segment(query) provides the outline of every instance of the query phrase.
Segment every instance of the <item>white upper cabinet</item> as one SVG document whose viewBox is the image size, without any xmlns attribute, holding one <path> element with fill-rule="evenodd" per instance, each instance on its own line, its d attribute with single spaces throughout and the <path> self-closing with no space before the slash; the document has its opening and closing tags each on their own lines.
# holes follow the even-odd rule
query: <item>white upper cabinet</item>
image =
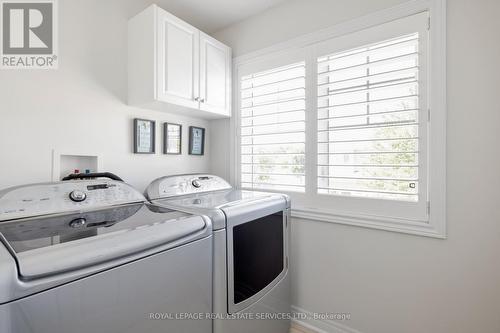
<svg viewBox="0 0 500 333">
<path fill-rule="evenodd" d="M 198 108 L 197 98 L 199 97 L 199 31 L 176 17 L 162 10 L 158 10 L 157 56 L 158 66 L 158 99 L 167 102 L 194 108 Z"/>
<path fill-rule="evenodd" d="M 128 32 L 128 97 L 130 105 L 206 118 L 222 118 L 231 116 L 231 49 L 213 38 L 155 5 L 152 5 L 129 21 Z"/>
<path fill-rule="evenodd" d="M 231 49 L 220 42 L 204 33 L 200 32 L 200 109 L 206 111 L 224 115 L 230 116 L 230 111 L 231 89 L 230 85 L 231 81 Z"/>
</svg>

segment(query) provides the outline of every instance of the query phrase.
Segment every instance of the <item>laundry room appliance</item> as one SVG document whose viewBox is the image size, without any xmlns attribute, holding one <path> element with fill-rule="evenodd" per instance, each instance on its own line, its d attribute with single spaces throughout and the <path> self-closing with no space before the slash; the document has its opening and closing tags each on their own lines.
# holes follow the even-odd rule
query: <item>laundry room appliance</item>
<svg viewBox="0 0 500 333">
<path fill-rule="evenodd" d="M 146 190 L 146 197 L 156 205 L 189 213 L 206 215 L 211 218 L 214 232 L 214 285 L 213 306 L 215 315 L 214 326 L 214 333 L 247 333 L 251 332 L 268 333 L 288 333 L 289 325 L 290 301 L 288 251 L 290 223 L 290 201 L 288 195 L 233 189 L 230 184 L 221 178 L 213 175 L 198 174 L 190 175 L 167 176 L 153 181 Z M 220 320 L 227 317 L 232 319 Z"/>
<path fill-rule="evenodd" d="M 179 317 L 187 313 L 212 313 L 212 227 L 209 218 L 155 206 L 147 202 L 142 194 L 124 182 L 106 179 L 82 180 L 28 185 L 10 188 L 0 192 L 0 333 L 130 333 L 147 332 L 206 333 L 212 330 L 212 319 Z"/>
</svg>

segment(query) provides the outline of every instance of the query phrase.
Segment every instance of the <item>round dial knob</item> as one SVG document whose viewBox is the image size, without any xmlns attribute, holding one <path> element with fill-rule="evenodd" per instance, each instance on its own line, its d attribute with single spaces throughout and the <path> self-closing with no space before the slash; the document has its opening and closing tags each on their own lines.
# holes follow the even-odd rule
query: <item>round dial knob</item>
<svg viewBox="0 0 500 333">
<path fill-rule="evenodd" d="M 78 190 L 73 190 L 69 195 L 69 197 L 72 201 L 77 202 L 81 202 L 85 200 L 87 196 L 85 192 Z"/>
<path fill-rule="evenodd" d="M 192 183 L 192 185 L 196 188 L 197 188 L 201 187 L 201 183 L 197 180 L 193 180 Z"/>
<path fill-rule="evenodd" d="M 73 228 L 80 228 L 86 225 L 86 219 L 84 218 L 77 218 L 70 222 L 69 226 Z"/>
</svg>

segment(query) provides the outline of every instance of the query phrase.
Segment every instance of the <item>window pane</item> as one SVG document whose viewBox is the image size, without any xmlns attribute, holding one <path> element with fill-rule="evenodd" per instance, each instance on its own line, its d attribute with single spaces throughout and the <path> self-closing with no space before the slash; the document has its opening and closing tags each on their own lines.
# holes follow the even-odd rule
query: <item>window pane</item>
<svg viewBox="0 0 500 333">
<path fill-rule="evenodd" d="M 305 188 L 305 62 L 294 64 L 245 76 L 241 80 L 241 125 L 240 129 L 241 149 L 241 183 L 243 188 L 266 189 L 285 191 L 295 191 L 304 192 Z"/>
<path fill-rule="evenodd" d="M 418 159 L 419 149 L 418 140 L 419 112 L 418 41 L 419 35 L 415 33 L 410 35 L 347 51 L 318 58 L 318 193 L 327 194 L 388 199 L 393 200 L 418 201 Z"/>
</svg>

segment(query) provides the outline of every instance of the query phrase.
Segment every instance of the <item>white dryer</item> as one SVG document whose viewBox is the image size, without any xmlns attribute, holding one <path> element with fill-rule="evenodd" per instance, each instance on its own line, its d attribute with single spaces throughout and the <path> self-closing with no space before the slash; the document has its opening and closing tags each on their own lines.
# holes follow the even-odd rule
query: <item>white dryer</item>
<svg viewBox="0 0 500 333">
<path fill-rule="evenodd" d="M 290 325 L 290 298 L 288 250 L 290 223 L 290 201 L 287 195 L 234 189 L 227 182 L 216 176 L 203 174 L 168 176 L 153 181 L 146 190 L 146 197 L 156 205 L 189 213 L 207 215 L 212 219 L 214 248 L 213 306 L 215 315 L 214 326 L 214 333 L 288 333 Z"/>
<path fill-rule="evenodd" d="M 144 196 L 128 185 L 119 181 L 95 179 L 21 186 L 0 191 L 0 332 L 5 333 L 105 333 L 171 332 L 182 333 L 206 333 L 212 330 L 212 320 L 174 320 L 175 313 L 210 313 L 212 309 L 212 235 L 211 222 L 208 218 L 157 207 L 146 202 Z"/>
</svg>

